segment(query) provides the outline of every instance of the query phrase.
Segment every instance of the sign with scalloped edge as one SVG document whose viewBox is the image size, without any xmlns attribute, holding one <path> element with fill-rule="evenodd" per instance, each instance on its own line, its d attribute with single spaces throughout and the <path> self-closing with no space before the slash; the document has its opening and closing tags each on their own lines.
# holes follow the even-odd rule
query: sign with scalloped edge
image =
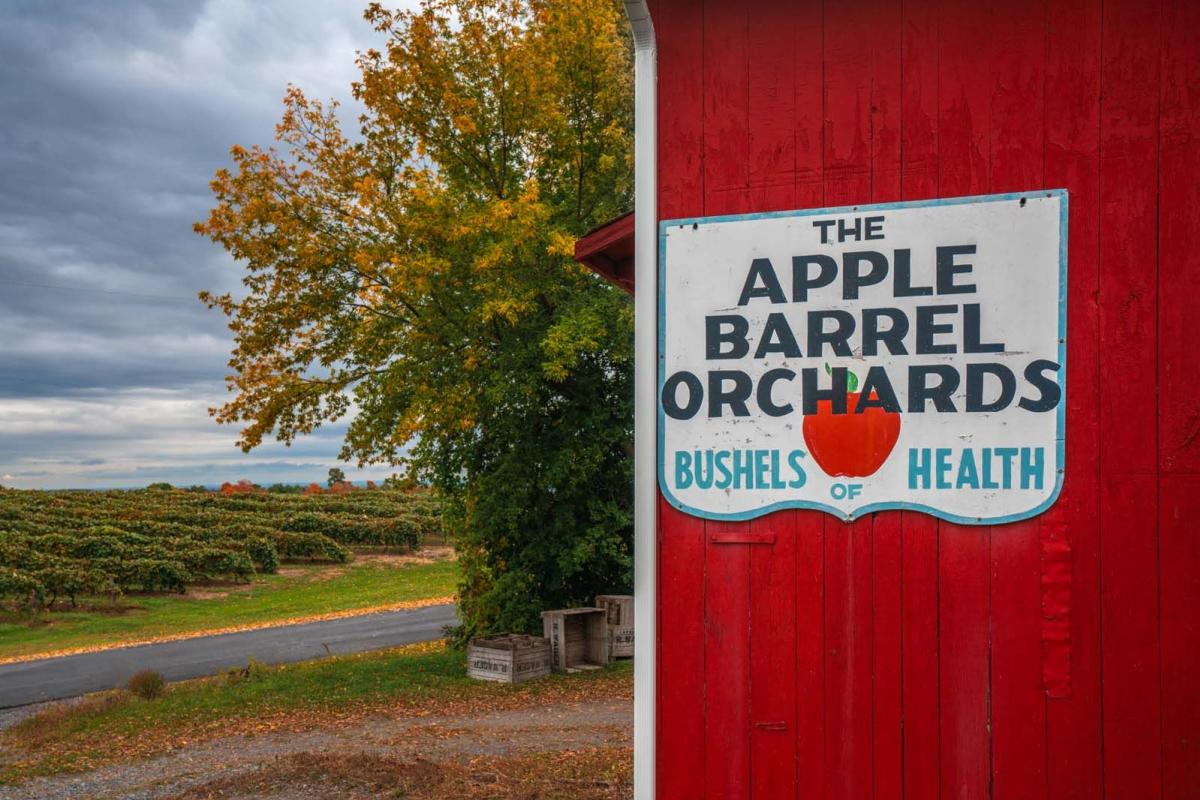
<svg viewBox="0 0 1200 800">
<path fill-rule="evenodd" d="M 1041 190 L 1024 193 L 662 221 L 659 246 L 659 484 L 668 502 L 687 513 L 710 519 L 743 520 L 785 508 L 819 509 L 848 521 L 877 510 L 906 508 L 963 524 L 998 524 L 1034 517 L 1055 503 L 1064 476 L 1067 191 Z"/>
</svg>

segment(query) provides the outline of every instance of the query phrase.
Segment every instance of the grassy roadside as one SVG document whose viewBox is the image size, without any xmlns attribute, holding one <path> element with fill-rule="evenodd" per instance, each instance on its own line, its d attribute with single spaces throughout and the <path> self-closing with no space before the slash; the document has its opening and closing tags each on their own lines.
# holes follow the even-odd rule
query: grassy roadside
<svg viewBox="0 0 1200 800">
<path fill-rule="evenodd" d="M 17 782 L 31 777 L 88 770 L 109 763 L 150 756 L 209 739 L 238 734 L 334 727 L 371 714 L 451 714 L 631 695 L 631 664 L 624 661 L 606 670 L 576 675 L 557 675 L 517 686 L 480 683 L 466 678 L 463 653 L 446 649 L 441 643 L 431 643 L 392 650 L 265 669 L 249 677 L 232 681 L 224 677 L 174 684 L 163 697 L 148 701 L 134 700 L 124 692 L 96 696 L 75 707 L 59 705 L 22 722 L 0 736 L 8 757 L 0 767 L 0 784 Z"/>
<path fill-rule="evenodd" d="M 280 574 L 256 576 L 250 585 L 227 587 L 225 591 L 124 598 L 128 609 L 120 614 L 105 610 L 55 611 L 33 622 L 14 613 L 0 614 L 0 660 L 125 643 L 316 616 L 336 612 L 377 607 L 453 595 L 458 578 L 457 565 L 450 560 L 403 564 L 367 557 L 345 565 L 288 565 Z"/>
</svg>

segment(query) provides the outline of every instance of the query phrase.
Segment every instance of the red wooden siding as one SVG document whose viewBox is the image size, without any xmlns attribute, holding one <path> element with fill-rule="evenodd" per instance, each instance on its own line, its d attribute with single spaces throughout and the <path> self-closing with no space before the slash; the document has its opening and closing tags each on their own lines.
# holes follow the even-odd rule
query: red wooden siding
<svg viewBox="0 0 1200 800">
<path fill-rule="evenodd" d="M 1158 152 L 1159 167 L 1158 266 L 1159 487 L 1159 592 L 1162 717 L 1162 760 L 1164 796 L 1174 798 L 1200 794 L 1200 692 L 1196 689 L 1200 666 L 1200 534 L 1200 392 L 1200 360 L 1186 348 L 1200 305 L 1200 226 L 1196 223 L 1200 199 L 1200 150 L 1196 142 L 1200 132 L 1200 3 L 1178 3 L 1164 9 L 1161 68 Z"/>
<path fill-rule="evenodd" d="M 652 0 L 659 56 L 659 217 L 669 218 L 1057 188 L 1070 190 L 1067 476 L 1059 504 L 1037 520 L 993 528 L 958 527 L 920 514 L 888 512 L 847 525 L 816 512 L 783 511 L 748 523 L 705 523 L 660 503 L 659 798 L 1014 798 L 1200 798 L 1200 427 L 1200 360 L 1192 354 L 1200 292 L 1200 2 L 1158 0 L 921 0 L 821 3 L 790 0 Z"/>
</svg>

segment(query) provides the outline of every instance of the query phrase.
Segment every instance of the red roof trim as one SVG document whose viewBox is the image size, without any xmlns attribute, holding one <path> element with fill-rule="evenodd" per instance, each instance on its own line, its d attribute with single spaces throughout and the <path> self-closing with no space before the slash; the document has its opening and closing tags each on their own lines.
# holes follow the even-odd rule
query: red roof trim
<svg viewBox="0 0 1200 800">
<path fill-rule="evenodd" d="M 617 286 L 632 294 L 634 289 L 633 255 L 634 251 L 634 213 L 630 212 L 596 228 L 576 241 L 574 258 Z"/>
</svg>

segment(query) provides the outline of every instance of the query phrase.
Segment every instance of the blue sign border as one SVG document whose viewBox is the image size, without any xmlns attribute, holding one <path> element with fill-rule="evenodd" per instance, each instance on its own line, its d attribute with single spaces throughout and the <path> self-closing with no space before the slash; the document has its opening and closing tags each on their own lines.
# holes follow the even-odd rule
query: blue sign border
<svg viewBox="0 0 1200 800">
<path fill-rule="evenodd" d="M 966 525 L 1000 525 L 1034 518 L 1049 509 L 1060 497 L 1065 473 L 1067 291 L 1068 192 L 1065 188 L 1024 192 L 775 212 L 769 212 L 663 220 L 659 222 L 658 261 L 658 414 L 657 443 L 659 488 L 667 502 L 680 511 L 701 518 L 722 521 L 745 521 L 786 509 L 809 509 L 822 511 L 845 521 L 851 521 L 877 511 L 901 510 L 922 512 L 949 522 Z M 729 514 L 720 514 L 696 509 L 678 500 L 669 489 L 665 473 L 664 415 L 661 400 L 665 380 L 666 242 L 668 228 L 710 223 L 798 217 L 996 202 L 1016 201 L 1035 197 L 1060 197 L 1059 288 L 1059 338 L 1058 343 L 1060 402 L 1057 411 L 1056 449 L 1058 466 L 1055 486 L 1049 498 L 1030 511 L 996 517 L 966 517 L 945 512 L 922 504 L 899 501 L 875 503 L 844 513 L 836 507 L 809 500 L 782 501 L 754 510 Z"/>
</svg>

